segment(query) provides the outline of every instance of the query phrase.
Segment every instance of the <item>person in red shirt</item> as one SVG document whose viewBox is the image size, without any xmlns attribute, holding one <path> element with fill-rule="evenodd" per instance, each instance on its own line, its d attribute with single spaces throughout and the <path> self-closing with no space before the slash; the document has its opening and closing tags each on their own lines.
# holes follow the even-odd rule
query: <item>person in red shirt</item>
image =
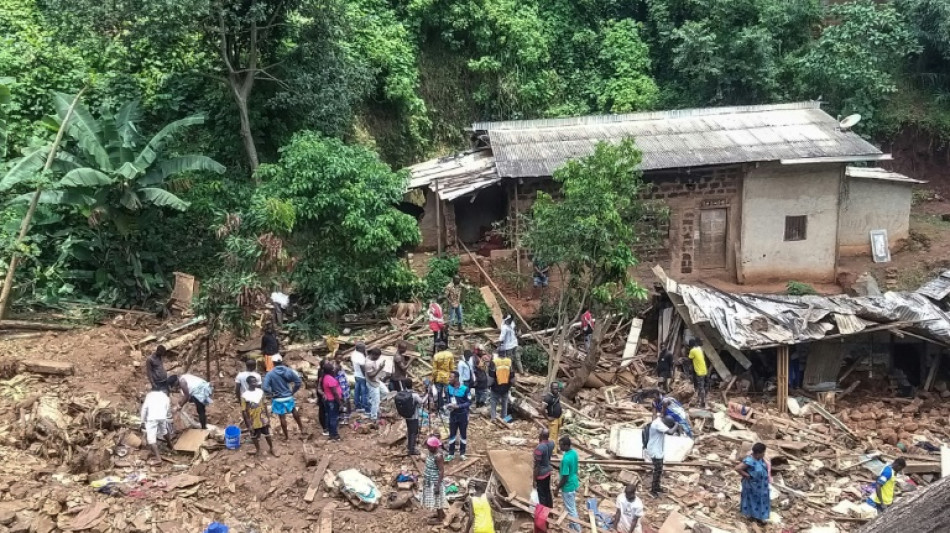
<svg viewBox="0 0 950 533">
<path fill-rule="evenodd" d="M 324 361 L 323 366 L 324 373 L 321 382 L 321 389 L 323 393 L 323 399 L 326 413 L 327 425 L 330 440 L 340 440 L 338 429 L 339 418 L 342 407 L 343 395 L 341 387 L 335 376 L 333 361 Z"/>
<path fill-rule="evenodd" d="M 584 335 L 586 351 L 589 352 L 591 339 L 593 333 L 593 329 L 595 321 L 589 309 L 585 307 L 581 319 L 581 329 Z"/>
</svg>

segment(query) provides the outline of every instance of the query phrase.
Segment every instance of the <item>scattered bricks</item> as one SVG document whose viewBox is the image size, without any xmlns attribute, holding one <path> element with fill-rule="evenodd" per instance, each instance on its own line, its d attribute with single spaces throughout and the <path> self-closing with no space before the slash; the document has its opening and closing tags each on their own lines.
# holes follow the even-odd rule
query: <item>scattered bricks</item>
<svg viewBox="0 0 950 533">
<path fill-rule="evenodd" d="M 919 426 L 917 423 L 913 422 L 905 422 L 902 427 L 904 431 L 909 432 L 914 432 L 918 430 Z"/>
</svg>

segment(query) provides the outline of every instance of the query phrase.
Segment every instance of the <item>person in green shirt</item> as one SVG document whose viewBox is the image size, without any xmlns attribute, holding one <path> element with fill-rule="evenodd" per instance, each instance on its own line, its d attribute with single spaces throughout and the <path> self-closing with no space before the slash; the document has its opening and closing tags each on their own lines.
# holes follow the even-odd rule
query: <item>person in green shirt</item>
<svg viewBox="0 0 950 533">
<path fill-rule="evenodd" d="M 560 438 L 559 445 L 562 455 L 560 470 L 560 479 L 557 488 L 553 491 L 556 498 L 559 491 L 561 493 L 565 508 L 569 516 L 579 520 L 576 501 L 576 492 L 579 486 L 578 467 L 578 455 L 576 451 L 572 449 L 570 437 L 565 435 Z M 582 527 L 577 523 L 573 522 L 569 525 L 572 531 L 580 532 Z"/>
</svg>

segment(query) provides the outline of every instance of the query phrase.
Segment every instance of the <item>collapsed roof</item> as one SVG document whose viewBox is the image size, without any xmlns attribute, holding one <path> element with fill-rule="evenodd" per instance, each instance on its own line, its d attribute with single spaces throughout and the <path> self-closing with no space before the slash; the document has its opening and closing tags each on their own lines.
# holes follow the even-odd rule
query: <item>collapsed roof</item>
<svg viewBox="0 0 950 533">
<path fill-rule="evenodd" d="M 842 337 L 884 329 L 898 330 L 903 333 L 920 336 L 929 341 L 950 347 L 950 315 L 941 307 L 950 293 L 950 270 L 913 292 L 888 292 L 878 296 L 801 296 L 728 293 L 709 286 L 704 287 L 679 283 L 664 276 L 659 276 L 667 291 L 681 296 L 693 322 L 710 326 L 725 344 L 739 350 L 754 350 Z M 941 280 L 939 289 L 934 288 L 936 280 Z"/>
</svg>

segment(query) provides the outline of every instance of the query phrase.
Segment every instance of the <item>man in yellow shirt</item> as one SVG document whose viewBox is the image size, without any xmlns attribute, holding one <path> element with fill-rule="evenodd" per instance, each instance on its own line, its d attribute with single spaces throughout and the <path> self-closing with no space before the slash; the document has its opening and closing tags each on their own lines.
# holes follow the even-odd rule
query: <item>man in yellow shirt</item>
<svg viewBox="0 0 950 533">
<path fill-rule="evenodd" d="M 874 491 L 868 500 L 867 503 L 875 507 L 880 512 L 882 512 L 893 503 L 894 493 L 894 489 L 896 482 L 896 475 L 902 471 L 906 465 L 906 460 L 900 456 L 890 465 L 883 468 L 881 473 L 875 483 Z"/>
<path fill-rule="evenodd" d="M 449 350 L 446 344 L 439 342 L 436 346 L 436 352 L 433 358 L 432 368 L 433 367 L 432 381 L 437 390 L 437 395 L 436 399 L 437 407 L 441 412 L 445 399 L 445 391 L 450 381 L 451 373 L 456 371 L 456 363 L 454 353 Z"/>
<path fill-rule="evenodd" d="M 694 386 L 699 399 L 700 407 L 706 408 L 706 391 L 708 383 L 708 372 L 705 355 L 698 339 L 693 338 L 689 343 L 690 349 L 688 353 L 688 357 L 692 362 L 694 374 Z"/>
</svg>

